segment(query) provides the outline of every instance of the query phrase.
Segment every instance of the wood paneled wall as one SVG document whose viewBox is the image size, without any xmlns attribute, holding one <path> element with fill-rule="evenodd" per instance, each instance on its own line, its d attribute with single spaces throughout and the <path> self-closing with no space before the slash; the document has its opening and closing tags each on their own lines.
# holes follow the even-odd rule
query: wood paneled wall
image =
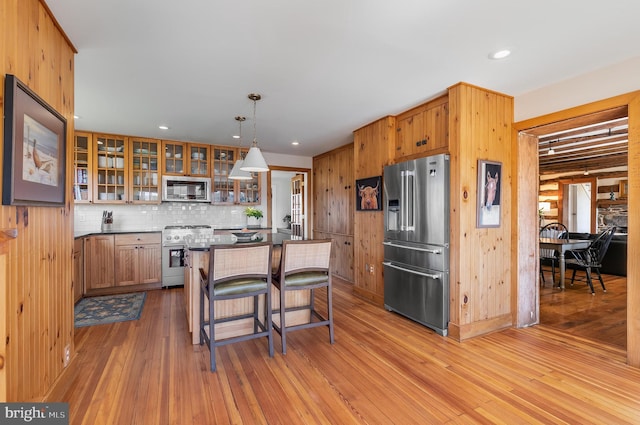
<svg viewBox="0 0 640 425">
<path fill-rule="evenodd" d="M 509 260 L 512 249 L 511 233 L 512 173 L 511 166 L 513 159 L 511 137 L 513 118 L 513 97 L 462 83 L 449 87 L 449 127 L 451 166 L 451 292 L 449 336 L 461 340 L 512 325 L 511 306 L 513 268 Z M 479 159 L 502 162 L 500 207 L 501 221 L 500 226 L 495 228 L 476 228 L 477 192 L 477 167 Z"/>
<path fill-rule="evenodd" d="M 73 209 L 71 203 L 71 154 L 73 143 L 74 56 L 75 50 L 58 27 L 46 6 L 38 0 L 1 0 L 0 53 L 3 87 L 5 74 L 14 74 L 67 119 L 67 150 L 66 203 L 64 207 L 0 207 L 0 229 L 17 229 L 17 238 L 5 243 L 8 260 L 5 267 L 0 267 L 0 306 L 4 307 L 0 313 L 0 401 L 40 401 L 65 367 L 65 349 L 73 355 L 74 316 L 73 311 Z"/>
<path fill-rule="evenodd" d="M 384 304 L 384 283 L 382 263 L 384 259 L 383 245 L 384 235 L 384 212 L 380 211 L 356 211 L 354 218 L 354 293 L 381 306 Z M 354 146 L 355 180 L 382 175 L 384 166 L 390 164 L 395 154 L 396 118 L 388 116 L 355 131 L 354 136 Z"/>
</svg>

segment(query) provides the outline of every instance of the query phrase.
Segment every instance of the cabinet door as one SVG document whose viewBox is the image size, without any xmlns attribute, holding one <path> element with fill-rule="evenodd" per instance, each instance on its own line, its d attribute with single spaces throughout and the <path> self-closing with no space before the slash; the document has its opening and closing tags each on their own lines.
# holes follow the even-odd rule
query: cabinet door
<svg viewBox="0 0 640 425">
<path fill-rule="evenodd" d="M 443 148 L 448 148 L 448 103 L 443 103 L 437 105 L 431 106 L 426 110 L 424 112 L 424 132 L 427 143 L 423 146 L 421 146 L 420 152 L 427 152 Z"/>
<path fill-rule="evenodd" d="M 95 134 L 93 139 L 94 147 L 94 177 L 93 203 L 124 203 L 127 199 L 126 172 L 125 166 L 128 153 L 127 138 L 122 136 L 105 135 Z"/>
<path fill-rule="evenodd" d="M 130 159 L 128 166 L 130 172 L 128 201 L 134 203 L 161 203 L 160 191 L 161 185 L 160 171 L 163 166 L 163 158 L 160 140 L 155 139 L 137 138 L 130 138 L 131 152 Z"/>
<path fill-rule="evenodd" d="M 73 287 L 74 289 L 74 303 L 81 299 L 84 292 L 84 250 L 83 239 L 79 238 L 74 240 L 74 257 L 73 255 L 74 263 Z"/>
<path fill-rule="evenodd" d="M 399 116 L 397 122 L 396 153 L 396 157 L 403 157 L 412 155 L 423 149 L 427 144 L 426 136 L 424 133 L 424 109 L 415 109 Z"/>
<path fill-rule="evenodd" d="M 163 151 L 165 156 L 164 161 L 163 174 L 176 175 L 185 175 L 186 167 L 186 156 L 187 152 L 186 143 L 181 142 L 165 141 L 162 142 Z"/>
<path fill-rule="evenodd" d="M 354 278 L 353 269 L 353 260 L 354 256 L 353 241 L 353 237 L 350 236 L 336 235 L 331 235 L 334 241 L 333 248 L 333 264 L 334 268 L 333 273 L 346 280 L 352 282 Z"/>
<path fill-rule="evenodd" d="M 210 169 L 209 165 L 210 161 L 210 146 L 206 145 L 189 144 L 187 147 L 189 163 L 188 168 L 190 176 L 205 177 L 210 177 Z"/>
<path fill-rule="evenodd" d="M 142 284 L 161 282 L 162 277 L 161 266 L 161 244 L 150 244 L 139 246 L 138 253 L 138 282 Z"/>
<path fill-rule="evenodd" d="M 114 235 L 101 235 L 99 236 L 92 236 L 85 239 L 85 261 L 86 277 L 85 286 L 88 292 L 92 289 L 106 288 L 113 287 L 115 283 L 114 268 Z"/>
<path fill-rule="evenodd" d="M 313 165 L 313 188 L 314 210 L 314 231 L 329 231 L 329 181 L 328 177 L 330 170 L 331 155 L 326 155 L 320 157 L 314 158 Z"/>
<path fill-rule="evenodd" d="M 139 282 L 138 273 L 138 255 L 139 247 L 136 245 L 117 245 L 115 249 L 116 286 L 124 286 L 137 284 Z"/>
<path fill-rule="evenodd" d="M 91 177 L 93 172 L 91 166 L 93 162 L 93 138 L 91 133 L 80 132 L 76 132 L 74 138 L 74 203 L 89 203 L 92 199 L 92 181 Z"/>
<path fill-rule="evenodd" d="M 237 158 L 237 154 L 236 149 L 222 146 L 212 146 L 213 177 L 212 188 L 212 204 L 232 204 L 236 203 L 236 188 L 235 181 L 228 178 Z"/>
</svg>

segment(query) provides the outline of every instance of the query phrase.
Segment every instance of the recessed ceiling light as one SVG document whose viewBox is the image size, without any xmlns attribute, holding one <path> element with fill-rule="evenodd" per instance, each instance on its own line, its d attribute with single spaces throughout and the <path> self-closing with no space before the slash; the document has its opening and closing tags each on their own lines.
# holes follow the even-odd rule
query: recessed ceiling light
<svg viewBox="0 0 640 425">
<path fill-rule="evenodd" d="M 164 130 L 168 130 L 169 128 L 169 127 L 165 125 L 161 125 L 160 124 L 159 129 Z"/>
<path fill-rule="evenodd" d="M 297 141 L 293 141 L 291 144 L 295 146 L 298 146 L 299 144 L 299 142 Z"/>
<path fill-rule="evenodd" d="M 237 139 L 241 138 L 240 137 L 239 135 L 233 135 L 232 138 Z"/>
<path fill-rule="evenodd" d="M 496 60 L 503 59 L 507 57 L 511 54 L 511 50 L 503 49 L 489 54 L 489 58 L 492 59 Z"/>
</svg>

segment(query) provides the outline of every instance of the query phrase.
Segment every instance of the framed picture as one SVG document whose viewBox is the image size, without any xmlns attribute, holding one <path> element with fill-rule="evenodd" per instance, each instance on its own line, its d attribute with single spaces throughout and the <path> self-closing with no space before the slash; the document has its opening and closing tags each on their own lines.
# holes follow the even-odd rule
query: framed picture
<svg viewBox="0 0 640 425">
<path fill-rule="evenodd" d="M 382 209 L 381 196 L 381 176 L 367 178 L 356 180 L 356 211 L 378 211 Z"/>
<path fill-rule="evenodd" d="M 7 74 L 5 78 L 4 97 L 4 151 L 2 201 L 3 205 L 28 205 L 59 206 L 64 205 L 65 198 L 66 162 L 66 119 L 41 99 L 13 75 Z"/>
<path fill-rule="evenodd" d="M 478 184 L 477 197 L 478 201 L 477 208 L 477 227 L 499 227 L 501 218 L 501 179 L 502 175 L 501 170 L 502 164 L 499 162 L 495 162 L 483 160 L 478 160 L 478 173 L 477 178 Z"/>
<path fill-rule="evenodd" d="M 619 185 L 619 198 L 622 199 L 626 199 L 628 195 L 628 180 L 624 179 L 626 180 L 620 180 Z"/>
</svg>

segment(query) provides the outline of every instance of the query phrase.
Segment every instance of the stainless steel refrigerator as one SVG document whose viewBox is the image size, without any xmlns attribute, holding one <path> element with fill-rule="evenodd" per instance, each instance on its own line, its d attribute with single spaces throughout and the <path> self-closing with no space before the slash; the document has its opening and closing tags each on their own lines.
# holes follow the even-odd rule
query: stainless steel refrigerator
<svg viewBox="0 0 640 425">
<path fill-rule="evenodd" d="M 449 155 L 442 154 L 413 160 L 385 167 L 383 177 L 384 227 L 384 303 L 387 310 L 394 311 L 426 326 L 446 336 L 449 318 L 449 228 L 450 224 L 449 197 Z"/>
</svg>

